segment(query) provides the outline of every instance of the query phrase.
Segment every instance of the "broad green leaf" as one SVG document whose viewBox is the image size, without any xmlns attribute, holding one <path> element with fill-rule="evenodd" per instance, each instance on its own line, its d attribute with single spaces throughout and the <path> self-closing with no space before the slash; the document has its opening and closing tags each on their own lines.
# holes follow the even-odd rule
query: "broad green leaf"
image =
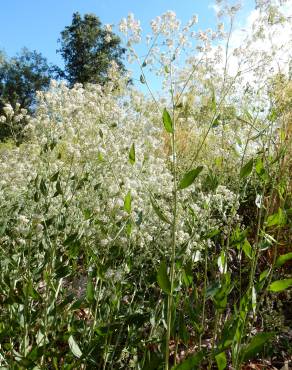
<svg viewBox="0 0 292 370">
<path fill-rule="evenodd" d="M 69 346 L 72 352 L 75 356 L 75 357 L 80 358 L 82 355 L 82 353 L 78 345 L 72 335 L 71 335 L 68 340 Z"/>
<path fill-rule="evenodd" d="M 225 352 L 222 352 L 215 356 L 215 357 L 218 368 L 218 370 L 223 370 L 225 369 L 227 365 L 227 361 L 226 357 Z"/>
<path fill-rule="evenodd" d="M 68 236 L 65 240 L 64 242 L 64 246 L 65 246 L 69 245 L 73 243 L 77 240 L 78 235 L 77 231 L 76 233 L 73 233 Z"/>
<path fill-rule="evenodd" d="M 219 282 L 216 282 L 211 284 L 207 287 L 206 292 L 206 296 L 207 298 L 212 297 L 213 297 L 217 294 L 220 289 L 220 287 L 221 287 Z"/>
<path fill-rule="evenodd" d="M 97 157 L 100 162 L 101 162 L 105 159 L 104 158 L 101 152 L 99 150 L 97 156 Z"/>
<path fill-rule="evenodd" d="M 288 261 L 292 259 L 292 252 L 285 254 L 278 257 L 276 261 L 276 267 L 279 267 L 286 263 Z"/>
<path fill-rule="evenodd" d="M 165 65 L 164 69 L 166 73 L 170 73 L 169 67 L 166 65 Z"/>
<path fill-rule="evenodd" d="M 210 239 L 218 235 L 219 233 L 220 235 L 220 230 L 218 229 L 213 229 L 213 230 L 209 232 L 203 236 L 203 239 Z"/>
<path fill-rule="evenodd" d="M 36 300 L 40 300 L 41 298 L 39 294 L 35 289 L 33 286 L 32 282 L 30 280 L 24 288 L 25 292 L 25 293 L 32 297 L 32 298 Z"/>
<path fill-rule="evenodd" d="M 183 104 L 184 103 L 180 102 L 175 105 L 175 109 L 178 109 L 183 108 Z"/>
<path fill-rule="evenodd" d="M 135 147 L 134 143 L 133 143 L 130 149 L 129 154 L 129 160 L 132 165 L 135 163 Z"/>
<path fill-rule="evenodd" d="M 261 273 L 259 278 L 259 282 L 263 281 L 268 275 L 270 271 L 271 270 L 267 269 L 265 270 Z"/>
<path fill-rule="evenodd" d="M 198 167 L 186 173 L 183 177 L 179 184 L 179 189 L 182 189 L 186 188 L 192 184 L 196 178 L 200 173 L 203 169 L 203 166 L 198 166 Z"/>
<path fill-rule="evenodd" d="M 94 287 L 91 277 L 89 277 L 87 282 L 86 293 L 86 298 L 89 303 L 92 303 L 94 300 Z"/>
<path fill-rule="evenodd" d="M 63 193 L 61 187 L 61 186 L 59 179 L 56 183 L 56 191 L 53 196 L 54 197 L 59 196 L 57 195 L 62 195 Z"/>
<path fill-rule="evenodd" d="M 125 197 L 124 202 L 124 209 L 129 215 L 131 212 L 131 192 L 129 191 Z"/>
<path fill-rule="evenodd" d="M 167 269 L 166 262 L 164 261 L 162 261 L 158 270 L 157 275 L 157 281 L 160 287 L 165 293 L 170 294 L 171 292 L 171 286 L 170 281 L 167 274 Z"/>
<path fill-rule="evenodd" d="M 189 262 L 184 268 L 182 272 L 182 280 L 184 284 L 188 287 L 191 285 L 192 285 L 193 279 L 192 265 Z"/>
<path fill-rule="evenodd" d="M 273 292 L 280 292 L 289 288 L 292 286 L 292 278 L 288 279 L 284 279 L 275 281 L 274 282 L 270 284 L 268 289 Z"/>
<path fill-rule="evenodd" d="M 212 128 L 215 128 L 219 126 L 221 122 L 221 116 L 222 115 L 218 114 L 213 121 L 212 126 Z"/>
<path fill-rule="evenodd" d="M 252 171 L 254 163 L 254 159 L 252 159 L 246 163 L 241 169 L 240 174 L 240 178 L 244 178 L 250 175 Z"/>
<path fill-rule="evenodd" d="M 132 230 L 132 224 L 131 220 L 128 220 L 126 227 L 127 236 L 128 234 L 130 237 Z"/>
<path fill-rule="evenodd" d="M 40 190 L 41 192 L 45 197 L 48 193 L 48 191 L 44 180 L 42 179 L 41 178 L 40 185 Z"/>
<path fill-rule="evenodd" d="M 59 171 L 58 171 L 53 175 L 51 176 L 50 181 L 53 182 L 57 181 L 57 180 L 59 176 Z"/>
<path fill-rule="evenodd" d="M 266 222 L 266 226 L 268 227 L 277 226 L 285 225 L 286 223 L 286 217 L 281 208 L 279 208 L 277 213 L 275 213 L 269 216 Z"/>
<path fill-rule="evenodd" d="M 163 123 L 165 128 L 168 133 L 173 133 L 173 123 L 169 113 L 166 108 L 164 108 L 163 115 Z"/>
<path fill-rule="evenodd" d="M 268 176 L 264 167 L 264 165 L 262 160 L 259 156 L 256 161 L 255 168 L 257 175 L 263 180 L 267 180 L 268 178 Z"/>
<path fill-rule="evenodd" d="M 85 220 L 86 220 L 90 219 L 92 215 L 92 211 L 89 209 L 85 209 L 84 208 L 83 213 Z"/>
<path fill-rule="evenodd" d="M 257 158 L 255 168 L 257 174 L 260 175 L 264 169 L 263 162 L 261 158 Z"/>
<path fill-rule="evenodd" d="M 202 351 L 195 354 L 196 355 L 189 356 L 186 360 L 181 363 L 177 365 L 172 368 L 174 370 L 195 370 L 200 368 L 199 366 L 201 362 L 205 357 L 205 355 Z"/>
<path fill-rule="evenodd" d="M 246 238 L 242 246 L 242 248 L 245 254 L 248 258 L 252 259 L 252 249 L 250 244 L 248 240 Z"/>
<path fill-rule="evenodd" d="M 252 338 L 250 343 L 244 348 L 243 347 L 242 356 L 243 361 L 246 361 L 252 358 L 263 349 L 264 346 L 269 339 L 274 336 L 274 333 L 268 333 L 262 332 L 264 333 L 259 333 L 257 334 Z"/>
<path fill-rule="evenodd" d="M 153 208 L 158 217 L 163 221 L 169 224 L 171 224 L 171 222 L 163 213 L 160 208 L 157 204 L 155 200 L 151 197 L 150 196 L 150 200 Z"/>
<path fill-rule="evenodd" d="M 40 200 L 40 196 L 39 192 L 35 192 L 34 195 L 34 201 L 37 202 Z"/>
</svg>

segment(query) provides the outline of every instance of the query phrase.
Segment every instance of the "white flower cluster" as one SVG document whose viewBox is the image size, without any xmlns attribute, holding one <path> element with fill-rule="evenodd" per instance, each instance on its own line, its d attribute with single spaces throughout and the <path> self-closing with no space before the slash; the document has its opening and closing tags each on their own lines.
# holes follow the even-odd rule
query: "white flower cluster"
<svg viewBox="0 0 292 370">
<path fill-rule="evenodd" d="M 119 30 L 127 36 L 128 40 L 128 45 L 139 43 L 141 40 L 141 32 L 142 30 L 140 25 L 140 21 L 136 20 L 133 13 L 129 13 L 127 17 L 122 19 L 119 26 Z"/>
<path fill-rule="evenodd" d="M 39 102 L 35 117 L 30 120 L 30 131 L 31 141 L 17 148 L 1 152 L 0 170 L 1 176 L 0 195 L 1 203 L 6 203 L 25 194 L 38 174 L 46 184 L 51 206 L 46 217 L 54 216 L 64 200 L 70 205 L 67 211 L 70 223 L 83 225 L 96 248 L 106 248 L 116 243 L 126 248 L 131 243 L 141 250 L 141 259 L 143 253 L 151 253 L 154 245 L 165 253 L 169 253 L 170 226 L 159 219 L 153 205 L 153 200 L 166 217 L 171 220 L 172 176 L 168 156 L 164 149 L 165 145 L 161 115 L 156 113 L 153 104 L 133 89 L 126 88 L 121 79 L 117 76 L 118 71 L 112 66 L 111 74 L 112 80 L 106 86 L 90 85 L 85 88 L 78 84 L 70 90 L 66 85 L 53 82 L 49 91 L 44 93 L 39 93 Z M 189 241 L 194 231 L 198 238 L 207 230 L 202 225 L 209 225 L 210 211 L 204 211 L 206 204 L 210 203 L 225 215 L 228 210 L 228 204 L 233 201 L 232 194 L 224 189 L 209 199 L 199 190 L 194 204 L 192 191 L 186 191 L 180 194 L 178 207 L 179 211 L 177 237 L 177 242 L 181 244 Z M 19 238 L 23 239 L 24 228 L 33 229 L 36 235 L 43 232 L 42 221 L 34 218 L 30 222 L 27 215 L 20 215 L 18 219 L 19 227 Z M 206 217 L 190 230 L 188 226 L 188 217 L 184 213 L 184 204 L 191 201 L 199 218 Z M 51 189 L 50 178 L 58 171 L 62 196 L 54 196 L 55 189 Z M 81 180 L 86 175 L 86 182 L 85 186 L 76 192 L 65 179 L 76 178 Z M 92 217 L 98 221 L 94 227 L 87 221 L 82 220 L 83 209 L 89 209 Z M 124 207 L 126 195 L 132 196 L 130 210 Z M 134 164 L 129 162 L 129 153 L 132 146 L 135 152 Z M 130 221 L 131 231 L 127 230 Z M 33 194 L 29 200 L 33 203 Z M 26 211 L 31 210 L 31 204 Z M 119 82 L 120 88 L 116 89 Z"/>
</svg>

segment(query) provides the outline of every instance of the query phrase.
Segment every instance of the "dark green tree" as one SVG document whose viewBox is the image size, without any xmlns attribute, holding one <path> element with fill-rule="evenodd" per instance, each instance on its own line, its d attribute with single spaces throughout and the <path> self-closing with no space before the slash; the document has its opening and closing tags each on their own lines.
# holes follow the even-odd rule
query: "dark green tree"
<svg viewBox="0 0 292 370">
<path fill-rule="evenodd" d="M 46 59 L 39 53 L 24 48 L 19 55 L 10 59 L 4 58 L 0 64 L 0 108 L 8 102 L 15 108 L 16 103 L 19 103 L 21 107 L 32 110 L 35 103 L 36 95 L 36 91 L 46 89 L 50 83 L 50 79 L 54 77 L 53 68 L 49 66 Z"/>
<path fill-rule="evenodd" d="M 8 103 L 15 109 L 17 102 L 20 106 L 20 108 L 24 108 L 31 112 L 34 110 L 36 101 L 36 91 L 46 89 L 49 85 L 51 78 L 55 77 L 55 68 L 48 65 L 47 60 L 39 53 L 35 51 L 29 51 L 28 49 L 24 48 L 19 55 L 12 58 L 7 58 L 2 52 L 0 56 L 0 115 L 4 114 L 4 106 Z M 5 124 L 1 124 L 0 131 L 0 140 L 5 140 L 11 136 L 11 130 Z M 18 130 L 20 135 L 21 129 L 21 123 Z"/>
<path fill-rule="evenodd" d="M 78 12 L 73 14 L 72 24 L 68 26 L 61 32 L 60 45 L 59 53 L 60 51 L 65 63 L 65 71 L 63 75 L 68 81 L 72 87 L 75 83 L 96 83 L 103 84 L 108 80 L 107 71 L 111 61 L 115 61 L 120 67 L 123 72 L 125 69 L 121 59 L 126 50 L 120 46 L 121 39 L 111 31 L 104 28 L 98 17 L 93 14 L 85 14 L 83 18 Z"/>
</svg>

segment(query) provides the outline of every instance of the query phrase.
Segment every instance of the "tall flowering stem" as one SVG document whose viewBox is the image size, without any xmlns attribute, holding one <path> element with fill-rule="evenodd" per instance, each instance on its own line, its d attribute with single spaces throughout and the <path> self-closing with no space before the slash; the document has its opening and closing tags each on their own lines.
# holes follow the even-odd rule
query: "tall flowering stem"
<svg viewBox="0 0 292 370">
<path fill-rule="evenodd" d="M 172 161 L 173 187 L 173 204 L 172 209 L 173 215 L 171 229 L 171 249 L 170 282 L 170 294 L 168 295 L 167 316 L 167 330 L 166 341 L 165 362 L 165 366 L 166 370 L 170 369 L 169 368 L 169 345 L 171 333 L 171 329 L 173 318 L 173 296 L 174 288 L 175 270 L 176 248 L 177 217 L 177 179 L 176 156 L 176 148 L 175 125 L 175 106 L 173 89 L 172 80 L 172 70 L 170 65 L 171 92 L 172 104 L 172 126 L 171 139 Z"/>
</svg>

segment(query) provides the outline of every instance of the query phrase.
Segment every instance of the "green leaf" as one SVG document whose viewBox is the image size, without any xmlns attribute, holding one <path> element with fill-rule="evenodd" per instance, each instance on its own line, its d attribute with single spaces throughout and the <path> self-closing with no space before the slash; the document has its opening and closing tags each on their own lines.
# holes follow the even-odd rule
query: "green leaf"
<svg viewBox="0 0 292 370">
<path fill-rule="evenodd" d="M 192 285 L 193 279 L 192 266 L 189 262 L 184 268 L 182 272 L 182 280 L 184 284 L 188 287 Z"/>
<path fill-rule="evenodd" d="M 292 252 L 285 254 L 278 257 L 276 261 L 276 267 L 279 267 L 286 263 L 288 261 L 292 259 Z"/>
<path fill-rule="evenodd" d="M 178 102 L 175 106 L 175 109 L 178 109 L 183 108 L 183 103 L 182 102 Z"/>
<path fill-rule="evenodd" d="M 248 240 L 246 239 L 245 239 L 243 244 L 242 247 L 243 250 L 245 254 L 248 258 L 252 259 L 252 249 L 250 244 Z"/>
<path fill-rule="evenodd" d="M 78 345 L 72 335 L 71 335 L 68 340 L 69 346 L 72 352 L 75 356 L 75 357 L 80 358 L 82 355 L 82 353 Z"/>
<path fill-rule="evenodd" d="M 169 113 L 166 109 L 167 108 L 164 108 L 163 115 L 163 120 L 164 126 L 167 132 L 169 133 L 173 133 L 173 123 Z"/>
<path fill-rule="evenodd" d="M 215 119 L 214 119 L 212 124 L 212 128 L 215 128 L 219 126 L 221 122 L 220 117 L 221 119 L 221 115 L 219 114 L 218 114 Z"/>
<path fill-rule="evenodd" d="M 265 170 L 263 162 L 261 158 L 257 158 L 255 166 L 255 169 L 257 174 L 261 179 L 265 181 L 268 180 L 268 176 L 266 170 Z"/>
<path fill-rule="evenodd" d="M 244 178 L 250 175 L 252 171 L 254 163 L 254 159 L 252 159 L 246 163 L 241 169 L 240 174 L 240 178 Z"/>
<path fill-rule="evenodd" d="M 201 362 L 205 357 L 205 355 L 202 351 L 195 354 L 196 355 L 189 356 L 186 360 L 172 368 L 174 370 L 194 370 L 199 369 L 199 366 Z"/>
<path fill-rule="evenodd" d="M 167 269 L 166 262 L 164 261 L 162 261 L 158 270 L 157 275 L 157 281 L 160 287 L 165 293 L 170 294 L 171 292 L 171 286 L 170 281 L 167 274 Z"/>
<path fill-rule="evenodd" d="M 212 230 L 203 236 L 203 239 L 210 239 L 220 234 L 220 230 L 218 229 L 214 229 Z"/>
<path fill-rule="evenodd" d="M 124 209 L 129 215 L 131 212 L 131 192 L 129 191 L 125 197 L 124 202 Z"/>
<path fill-rule="evenodd" d="M 274 282 L 270 284 L 268 289 L 273 292 L 280 292 L 287 289 L 292 286 L 292 278 L 288 279 L 284 279 L 275 281 Z"/>
<path fill-rule="evenodd" d="M 157 204 L 155 200 L 151 197 L 150 196 L 150 200 L 153 208 L 158 217 L 163 221 L 169 224 L 171 224 L 171 222 L 163 213 L 160 208 Z"/>
<path fill-rule="evenodd" d="M 269 216 L 266 222 L 266 226 L 268 227 L 277 226 L 281 226 L 286 224 L 286 217 L 281 208 L 279 208 L 277 213 L 275 213 Z"/>
<path fill-rule="evenodd" d="M 203 169 L 203 166 L 198 166 L 198 167 L 186 173 L 183 177 L 179 184 L 179 189 L 182 189 L 186 188 L 192 184 L 196 178 L 200 173 Z"/>
<path fill-rule="evenodd" d="M 56 183 L 56 191 L 54 195 L 54 197 L 60 195 L 64 194 L 63 193 L 61 187 L 61 185 L 59 179 Z"/>
<path fill-rule="evenodd" d="M 222 352 L 215 356 L 215 357 L 218 368 L 218 370 L 223 370 L 225 369 L 227 365 L 227 361 L 226 357 L 225 352 Z"/>
<path fill-rule="evenodd" d="M 59 171 L 58 171 L 53 175 L 51 176 L 50 181 L 53 182 L 57 181 L 57 180 L 59 176 Z"/>
<path fill-rule="evenodd" d="M 130 149 L 129 154 L 129 160 L 132 165 L 135 163 L 135 147 L 134 143 L 133 143 Z"/>
<path fill-rule="evenodd" d="M 37 192 L 35 192 L 34 195 L 34 201 L 37 202 L 40 200 L 40 194 Z"/>
<path fill-rule="evenodd" d="M 101 152 L 99 150 L 97 156 L 97 157 L 100 162 L 101 162 L 105 159 L 104 158 Z"/>
<path fill-rule="evenodd" d="M 246 361 L 252 358 L 258 353 L 262 350 L 267 341 L 273 336 L 274 336 L 274 333 L 268 333 L 262 332 L 264 333 L 259 333 L 254 336 L 249 344 L 244 348 L 242 353 L 243 359 L 243 361 Z"/>
<path fill-rule="evenodd" d="M 132 224 L 131 220 L 128 220 L 126 227 L 126 231 L 128 236 L 130 236 L 132 231 Z"/>
<path fill-rule="evenodd" d="M 262 282 L 269 274 L 270 270 L 268 269 L 265 270 L 261 273 L 259 278 L 259 282 Z"/>
<path fill-rule="evenodd" d="M 94 286 L 91 278 L 90 276 L 87 282 L 86 293 L 86 298 L 89 303 L 92 303 L 94 300 Z"/>
<path fill-rule="evenodd" d="M 48 191 L 44 180 L 42 179 L 41 178 L 40 185 L 40 190 L 41 192 L 45 197 L 48 193 Z"/>
</svg>

